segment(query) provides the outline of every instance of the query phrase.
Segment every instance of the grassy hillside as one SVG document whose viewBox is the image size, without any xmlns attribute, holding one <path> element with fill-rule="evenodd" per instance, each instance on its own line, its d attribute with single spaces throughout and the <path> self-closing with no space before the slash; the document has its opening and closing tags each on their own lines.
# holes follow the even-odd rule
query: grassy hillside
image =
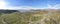
<svg viewBox="0 0 60 24">
<path fill-rule="evenodd" d="M 59 11 L 55 10 L 47 11 L 43 10 L 39 11 L 35 10 L 37 11 L 27 12 L 23 13 L 21 12 L 17 12 L 9 14 L 2 14 L 0 18 L 0 24 L 3 24 L 5 22 L 7 24 L 60 24 L 60 15 Z"/>
</svg>

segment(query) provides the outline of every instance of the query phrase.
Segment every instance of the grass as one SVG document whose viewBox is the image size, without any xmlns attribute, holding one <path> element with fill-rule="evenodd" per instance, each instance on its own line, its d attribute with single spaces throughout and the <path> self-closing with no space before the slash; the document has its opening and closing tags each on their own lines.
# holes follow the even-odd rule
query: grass
<svg viewBox="0 0 60 24">
<path fill-rule="evenodd" d="M 1 18 L 0 19 L 0 24 L 2 24 L 2 19 L 1 21 L 2 17 L 6 23 L 7 22 L 9 24 L 30 24 L 28 23 L 34 24 L 36 22 L 39 24 L 40 24 L 41 21 L 38 20 L 41 20 L 44 16 L 44 14 L 45 14 L 49 13 L 44 11 L 40 11 L 38 12 L 27 12 L 25 13 L 17 12 L 9 14 L 3 14 Z M 60 13 L 59 15 L 57 11 L 53 11 L 52 14 L 51 14 L 45 17 L 47 18 L 44 20 L 45 24 L 60 24 Z M 31 23 L 32 21 L 33 23 Z M 34 16 L 35 15 L 37 16 Z M 37 21 L 39 21 L 39 22 L 38 22 Z"/>
</svg>

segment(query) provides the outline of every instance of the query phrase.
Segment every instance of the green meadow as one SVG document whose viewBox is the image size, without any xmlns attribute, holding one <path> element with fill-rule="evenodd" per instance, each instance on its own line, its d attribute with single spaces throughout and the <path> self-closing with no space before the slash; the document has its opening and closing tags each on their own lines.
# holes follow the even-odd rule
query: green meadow
<svg viewBox="0 0 60 24">
<path fill-rule="evenodd" d="M 56 10 L 47 11 L 43 10 L 37 10 L 39 11 L 35 10 L 37 11 L 27 12 L 16 12 L 8 14 L 5 14 L 3 12 L 0 16 L 0 24 L 60 24 L 60 11 Z M 49 15 L 49 13 L 50 13 L 50 14 Z"/>
</svg>

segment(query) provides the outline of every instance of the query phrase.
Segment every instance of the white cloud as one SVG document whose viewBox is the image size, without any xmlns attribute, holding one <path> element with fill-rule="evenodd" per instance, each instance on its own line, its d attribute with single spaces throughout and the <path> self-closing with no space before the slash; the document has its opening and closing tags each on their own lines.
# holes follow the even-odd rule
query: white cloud
<svg viewBox="0 0 60 24">
<path fill-rule="evenodd" d="M 58 4 L 53 7 L 55 8 L 60 8 L 60 4 Z"/>
<path fill-rule="evenodd" d="M 27 9 L 25 10 L 34 9 L 59 9 L 60 8 L 60 4 L 57 4 L 53 6 L 48 4 L 47 5 L 48 7 L 37 8 L 29 6 L 21 6 L 15 7 L 7 6 L 7 4 L 10 4 L 3 1 L 5 0 L 0 0 L 0 9 Z"/>
<path fill-rule="evenodd" d="M 48 4 L 47 10 L 48 9 L 59 9 L 60 8 L 60 4 L 57 4 L 53 6 Z"/>
<path fill-rule="evenodd" d="M 32 9 L 32 7 L 26 6 L 21 6 L 17 7 L 8 7 L 11 9 Z"/>
<path fill-rule="evenodd" d="M 39 8 L 35 8 L 30 6 L 22 6 L 14 7 L 8 6 L 1 8 L 0 9 L 8 9 L 12 10 L 23 9 L 27 10 L 34 9 L 59 9 L 60 8 L 60 4 L 55 4 L 57 5 L 52 6 L 48 4 L 48 7 Z"/>
<path fill-rule="evenodd" d="M 9 7 L 6 9 L 16 9 L 14 10 L 21 9 L 25 10 L 36 9 L 46 9 L 48 7 L 38 8 L 37 8 L 29 6 L 20 6 L 18 7 Z"/>
<path fill-rule="evenodd" d="M 39 9 L 37 8 L 32 7 L 28 6 L 24 6 L 14 7 L 9 6 L 9 7 L 0 8 L 1 9 L 11 9 L 15 10 L 20 9 L 27 9 L 25 10 L 34 9 Z"/>
</svg>

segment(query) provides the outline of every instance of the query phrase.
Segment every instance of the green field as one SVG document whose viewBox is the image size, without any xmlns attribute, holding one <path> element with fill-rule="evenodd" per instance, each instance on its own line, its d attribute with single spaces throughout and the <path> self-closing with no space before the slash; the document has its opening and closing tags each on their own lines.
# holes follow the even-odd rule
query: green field
<svg viewBox="0 0 60 24">
<path fill-rule="evenodd" d="M 60 24 L 60 15 L 59 11 L 54 10 L 49 12 L 47 11 L 38 11 L 28 12 L 22 13 L 24 12 L 16 12 L 9 14 L 1 14 L 0 17 L 0 24 L 56 24 Z M 52 14 L 49 14 L 50 13 Z M 4 22 L 5 22 L 6 23 L 4 23 Z"/>
</svg>

